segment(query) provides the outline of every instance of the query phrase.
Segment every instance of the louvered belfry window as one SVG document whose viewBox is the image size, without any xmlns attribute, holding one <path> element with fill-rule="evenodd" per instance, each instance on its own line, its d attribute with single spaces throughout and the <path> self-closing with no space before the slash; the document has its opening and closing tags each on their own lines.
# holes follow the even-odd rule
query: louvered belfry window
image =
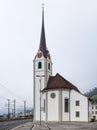
<svg viewBox="0 0 97 130">
<path fill-rule="evenodd" d="M 42 67 L 42 63 L 40 62 L 38 62 L 38 69 L 41 69 Z"/>
</svg>

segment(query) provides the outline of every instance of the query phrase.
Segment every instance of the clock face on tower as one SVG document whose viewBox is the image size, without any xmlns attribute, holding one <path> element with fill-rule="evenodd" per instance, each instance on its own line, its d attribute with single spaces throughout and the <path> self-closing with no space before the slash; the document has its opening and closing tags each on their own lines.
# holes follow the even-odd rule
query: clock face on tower
<svg viewBox="0 0 97 130">
<path fill-rule="evenodd" d="M 42 53 L 40 51 L 37 56 L 39 57 L 37 58 L 41 58 L 42 57 Z"/>
<path fill-rule="evenodd" d="M 48 54 L 48 58 L 50 61 L 51 57 L 50 59 L 50 54 Z"/>
</svg>

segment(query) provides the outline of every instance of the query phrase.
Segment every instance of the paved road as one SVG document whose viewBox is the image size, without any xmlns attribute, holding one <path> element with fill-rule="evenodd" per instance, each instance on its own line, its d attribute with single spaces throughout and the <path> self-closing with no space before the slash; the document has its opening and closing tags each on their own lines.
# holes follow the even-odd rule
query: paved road
<svg viewBox="0 0 97 130">
<path fill-rule="evenodd" d="M 27 122 L 32 122 L 32 120 L 19 120 L 17 121 L 10 121 L 4 122 L 0 122 L 0 130 L 8 130 L 14 127 L 18 126 Z"/>
<path fill-rule="evenodd" d="M 97 130 L 97 122 L 86 123 L 76 122 L 68 122 L 58 123 L 52 122 L 54 123 L 49 122 L 49 123 L 47 122 L 43 123 L 43 121 L 41 126 L 40 127 L 39 122 L 35 122 L 29 121 L 30 122 L 24 121 L 23 122 L 21 121 L 16 122 L 18 121 L 14 122 L 10 122 L 11 123 L 10 126 L 8 126 L 9 122 L 5 122 L 3 125 L 0 125 L 0 130 L 9 130 L 8 127 L 13 127 L 14 125 L 14 128 L 10 130 Z M 34 126 L 33 128 L 31 127 Z M 4 126 L 5 124 L 5 128 Z M 2 126 L 2 129 L 1 127 Z M 18 127 L 15 127 L 16 126 Z"/>
<path fill-rule="evenodd" d="M 69 122 L 57 123 L 53 122 L 55 123 L 46 123 L 45 125 L 43 122 L 41 127 L 39 124 L 40 123 L 34 123 L 34 128 L 33 126 L 32 130 L 97 130 L 97 122 L 86 123 L 76 122 Z M 46 127 L 47 124 L 48 127 Z"/>
<path fill-rule="evenodd" d="M 97 130 L 97 122 L 84 123 L 78 122 L 73 123 L 75 122 L 66 122 L 64 123 L 47 123 L 47 124 L 50 128 L 52 130 Z"/>
</svg>

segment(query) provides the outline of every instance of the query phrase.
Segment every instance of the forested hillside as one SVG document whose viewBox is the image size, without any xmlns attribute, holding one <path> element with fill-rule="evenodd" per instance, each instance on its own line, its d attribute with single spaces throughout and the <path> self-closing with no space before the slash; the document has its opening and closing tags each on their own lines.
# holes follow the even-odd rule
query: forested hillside
<svg viewBox="0 0 97 130">
<path fill-rule="evenodd" d="M 93 95 L 97 95 L 97 87 L 93 88 L 83 95 L 90 97 L 95 96 Z"/>
<path fill-rule="evenodd" d="M 92 98 L 90 99 L 97 100 L 97 95 L 95 95 L 91 97 Z"/>
</svg>

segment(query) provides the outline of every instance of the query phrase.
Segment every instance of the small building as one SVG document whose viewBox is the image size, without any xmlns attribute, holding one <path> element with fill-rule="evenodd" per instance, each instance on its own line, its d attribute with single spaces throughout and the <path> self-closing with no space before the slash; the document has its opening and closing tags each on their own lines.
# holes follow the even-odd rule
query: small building
<svg viewBox="0 0 97 130">
<path fill-rule="evenodd" d="M 96 120 L 97 120 L 97 100 L 92 100 L 92 118 Z"/>
<path fill-rule="evenodd" d="M 3 118 L 3 115 L 0 115 L 0 120 L 4 119 Z"/>
</svg>

